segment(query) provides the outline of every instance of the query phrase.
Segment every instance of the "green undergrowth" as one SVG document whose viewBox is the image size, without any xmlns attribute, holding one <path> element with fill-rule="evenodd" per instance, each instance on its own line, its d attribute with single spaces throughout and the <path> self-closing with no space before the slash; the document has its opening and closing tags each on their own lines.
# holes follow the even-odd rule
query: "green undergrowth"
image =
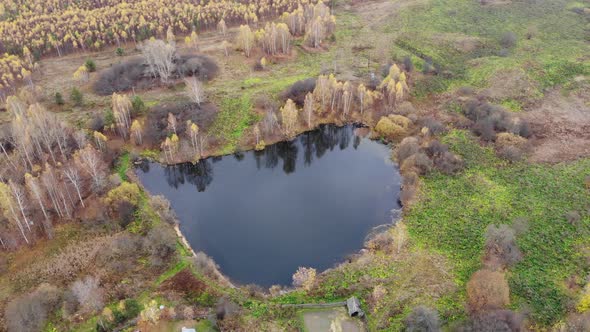
<svg viewBox="0 0 590 332">
<path fill-rule="evenodd" d="M 530 308 L 535 321 L 543 325 L 549 325 L 562 318 L 575 294 L 566 287 L 566 279 L 573 277 L 581 283 L 590 270 L 583 253 L 590 245 L 590 218 L 587 211 L 590 194 L 584 186 L 584 177 L 590 174 L 590 158 L 570 163 L 553 165 L 521 163 L 509 164 L 497 158 L 491 148 L 483 147 L 466 131 L 451 131 L 443 140 L 455 152 L 463 157 L 467 167 L 462 173 L 455 176 L 435 174 L 425 178 L 420 202 L 411 208 L 406 217 L 411 237 L 421 245 L 443 253 L 455 264 L 457 281 L 463 288 L 473 272 L 480 268 L 486 227 L 491 224 L 512 224 L 516 218 L 527 218 L 529 230 L 519 235 L 516 242 L 525 255 L 522 260 L 510 269 L 509 279 L 513 308 Z M 565 215 L 571 211 L 578 211 L 583 218 L 575 225 L 567 221 Z"/>
<path fill-rule="evenodd" d="M 213 136 L 224 140 L 224 144 L 223 153 L 230 153 L 235 150 L 246 129 L 247 129 L 259 120 L 257 115 L 253 112 L 251 99 L 246 96 L 239 98 L 226 98 L 220 101 L 220 110 L 208 133 Z"/>
<path fill-rule="evenodd" d="M 389 20 L 384 32 L 399 34 L 392 49 L 393 56 L 399 59 L 410 55 L 418 70 L 422 70 L 426 58 L 441 68 L 441 74 L 417 82 L 414 92 L 417 97 L 451 90 L 464 85 L 483 88 L 488 86 L 493 75 L 501 70 L 521 69 L 525 71 L 525 78 L 534 84 L 540 93 L 549 88 L 567 83 L 577 76 L 590 74 L 590 62 L 586 56 L 590 50 L 586 39 L 585 18 L 571 9 L 572 0 L 540 0 L 532 4 L 525 1 L 516 1 L 500 5 L 481 5 L 479 1 L 443 0 L 428 2 L 424 5 L 411 6 L 401 11 L 396 19 Z M 514 33 L 514 42 L 503 43 L 502 38 L 507 33 Z"/>
<path fill-rule="evenodd" d="M 117 161 L 116 164 L 115 170 L 116 172 L 119 176 L 122 181 L 128 181 L 127 172 L 131 166 L 130 153 L 126 151 L 121 154 L 121 155 Z"/>
</svg>

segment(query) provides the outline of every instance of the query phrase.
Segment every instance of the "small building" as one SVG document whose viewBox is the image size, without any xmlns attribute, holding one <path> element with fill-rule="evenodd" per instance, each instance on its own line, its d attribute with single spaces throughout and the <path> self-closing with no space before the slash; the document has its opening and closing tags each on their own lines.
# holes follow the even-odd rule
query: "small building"
<svg viewBox="0 0 590 332">
<path fill-rule="evenodd" d="M 354 296 L 347 299 L 346 304 L 347 309 L 350 317 L 362 317 L 364 316 L 364 312 L 362 310 L 360 306 L 360 301 Z"/>
<path fill-rule="evenodd" d="M 182 327 L 181 332 L 196 332 L 196 330 L 192 328 L 190 328 Z"/>
</svg>

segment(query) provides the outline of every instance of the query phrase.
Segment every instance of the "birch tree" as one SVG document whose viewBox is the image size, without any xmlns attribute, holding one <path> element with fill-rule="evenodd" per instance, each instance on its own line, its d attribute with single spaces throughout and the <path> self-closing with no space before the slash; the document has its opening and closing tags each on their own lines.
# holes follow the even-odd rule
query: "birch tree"
<svg viewBox="0 0 590 332">
<path fill-rule="evenodd" d="M 203 85 L 196 77 L 192 76 L 184 79 L 186 86 L 185 90 L 186 94 L 190 99 L 193 102 L 200 106 L 201 103 L 205 101 L 205 97 Z"/>
<path fill-rule="evenodd" d="M 171 76 L 175 68 L 176 50 L 175 44 L 170 42 L 166 43 L 161 40 L 148 40 L 139 47 L 153 77 L 160 77 L 160 80 L 164 83 L 168 83 Z"/>
<path fill-rule="evenodd" d="M 21 235 L 27 244 L 31 243 L 26 235 L 24 227 L 22 223 L 18 214 L 16 204 L 13 196 L 12 195 L 11 190 L 7 184 L 0 182 L 0 207 L 5 217 L 10 220 L 16 224 L 19 230 Z"/>
<path fill-rule="evenodd" d="M 237 38 L 238 46 L 244 51 L 246 56 L 249 57 L 251 52 L 251 50 L 254 44 L 255 38 L 254 34 L 251 29 L 248 25 L 241 25 L 239 28 L 238 36 Z"/>
<path fill-rule="evenodd" d="M 121 95 L 113 92 L 112 99 L 112 110 L 119 133 L 125 140 L 128 136 L 128 132 L 131 124 L 131 119 L 130 112 L 132 105 L 131 100 L 125 95 Z"/>
<path fill-rule="evenodd" d="M 167 128 L 169 133 L 177 134 L 177 120 L 175 115 L 170 112 L 169 111 L 167 118 Z"/>
<path fill-rule="evenodd" d="M 134 141 L 136 145 L 141 145 L 142 143 L 142 127 L 139 121 L 138 120 L 134 120 L 132 123 L 131 128 L 131 133 Z"/>
<path fill-rule="evenodd" d="M 81 195 L 81 188 L 82 184 L 78 170 L 75 166 L 69 166 L 63 170 L 63 173 L 66 177 L 69 182 L 75 189 L 79 200 L 83 208 L 85 205 Z"/>
<path fill-rule="evenodd" d="M 93 187 L 96 190 L 102 188 L 104 181 L 104 165 L 99 152 L 95 148 L 90 145 L 88 145 L 83 149 L 78 150 L 74 158 L 77 163 L 87 172 L 92 179 Z"/>
<path fill-rule="evenodd" d="M 26 211 L 27 207 L 26 196 L 24 191 L 21 186 L 15 183 L 11 180 L 9 180 L 8 183 L 14 199 L 22 217 L 23 222 L 27 228 L 30 233 L 31 230 L 30 225 L 34 224 L 28 219 Z"/>
<path fill-rule="evenodd" d="M 222 34 L 225 37 L 227 33 L 227 27 L 225 22 L 223 18 L 218 22 L 217 27 L 218 32 Z"/>
<path fill-rule="evenodd" d="M 294 135 L 294 130 L 297 123 L 298 111 L 294 102 L 290 99 L 288 99 L 285 105 L 281 109 L 281 113 L 283 129 L 284 133 L 288 136 Z"/>
<path fill-rule="evenodd" d="M 194 123 L 190 120 L 187 120 L 186 127 L 186 133 L 187 131 L 189 137 L 195 153 L 201 154 L 200 147 L 198 141 L 199 127 Z"/>
<path fill-rule="evenodd" d="M 304 112 L 307 118 L 308 129 L 312 127 L 312 120 L 311 122 L 312 115 L 314 111 L 314 100 L 313 95 L 312 93 L 308 93 L 305 98 L 304 103 Z"/>
<path fill-rule="evenodd" d="M 43 214 L 44 218 L 44 222 L 43 224 L 46 234 L 50 239 L 53 238 L 53 231 L 50 218 L 49 216 L 49 212 L 44 202 L 45 198 L 38 178 L 33 177 L 31 174 L 27 173 L 25 175 L 25 182 L 27 187 L 29 191 L 36 200 Z"/>
</svg>

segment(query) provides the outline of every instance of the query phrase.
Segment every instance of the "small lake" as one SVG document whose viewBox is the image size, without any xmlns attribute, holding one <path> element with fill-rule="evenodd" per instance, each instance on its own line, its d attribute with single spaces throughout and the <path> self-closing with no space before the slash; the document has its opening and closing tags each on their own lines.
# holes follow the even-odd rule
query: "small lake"
<svg viewBox="0 0 590 332">
<path fill-rule="evenodd" d="M 291 284 L 293 274 L 299 266 L 313 267 L 320 271 L 332 267 L 360 249 L 368 233 L 375 227 L 392 222 L 392 210 L 401 208 L 398 203 L 400 178 L 397 168 L 390 160 L 390 152 L 387 146 L 355 134 L 359 129 L 352 125 L 341 127 L 327 125 L 301 135 L 291 141 L 274 144 L 259 152 L 252 151 L 202 160 L 197 164 L 183 164 L 168 166 L 147 162 L 138 167 L 137 174 L 144 185 L 152 194 L 162 195 L 169 199 L 180 221 L 180 228 L 195 251 L 202 251 L 213 258 L 222 270 L 232 281 L 242 284 L 254 283 L 263 286 Z"/>
</svg>

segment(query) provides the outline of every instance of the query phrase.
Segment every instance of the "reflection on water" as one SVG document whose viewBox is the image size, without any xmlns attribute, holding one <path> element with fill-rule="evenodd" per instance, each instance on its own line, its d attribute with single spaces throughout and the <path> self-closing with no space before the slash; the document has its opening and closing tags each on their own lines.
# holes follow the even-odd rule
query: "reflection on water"
<svg viewBox="0 0 590 332">
<path fill-rule="evenodd" d="M 387 147 L 376 142 L 354 135 L 354 127 L 323 126 L 318 129 L 301 135 L 294 140 L 268 146 L 262 151 L 239 152 L 231 156 L 209 158 L 193 165 L 189 163 L 166 167 L 153 163 L 144 163 L 138 167 L 138 175 L 145 186 L 154 194 L 163 194 L 169 199 L 181 222 L 181 229 L 193 247 L 212 256 L 230 278 L 242 283 L 255 283 L 267 286 L 273 284 L 289 284 L 291 274 L 300 266 L 311 266 L 320 269 L 328 268 L 361 247 L 364 237 L 372 227 L 391 221 L 390 211 L 396 208 L 399 191 L 399 176 L 396 169 L 389 161 L 389 151 Z"/>
<path fill-rule="evenodd" d="M 283 142 L 268 146 L 262 151 L 247 152 L 253 154 L 258 170 L 262 167 L 272 169 L 278 167 L 280 162 L 285 175 L 296 171 L 297 159 L 301 148 L 304 168 L 310 166 L 314 160 L 322 157 L 327 151 L 331 151 L 337 148 L 341 150 L 347 149 L 352 141 L 354 150 L 358 147 L 362 138 L 353 134 L 354 126 L 341 127 L 329 126 L 322 126 L 316 130 L 305 133 L 291 141 Z M 186 183 L 195 185 L 199 192 L 203 192 L 213 179 L 213 169 L 212 164 L 223 159 L 220 156 L 203 160 L 196 164 L 187 163 L 169 166 L 164 169 L 165 176 L 169 185 L 175 188 Z M 247 154 L 243 152 L 238 152 L 232 155 L 236 161 L 243 161 Z M 140 165 L 139 169 L 145 173 L 149 172 L 150 164 L 146 162 Z"/>
</svg>

